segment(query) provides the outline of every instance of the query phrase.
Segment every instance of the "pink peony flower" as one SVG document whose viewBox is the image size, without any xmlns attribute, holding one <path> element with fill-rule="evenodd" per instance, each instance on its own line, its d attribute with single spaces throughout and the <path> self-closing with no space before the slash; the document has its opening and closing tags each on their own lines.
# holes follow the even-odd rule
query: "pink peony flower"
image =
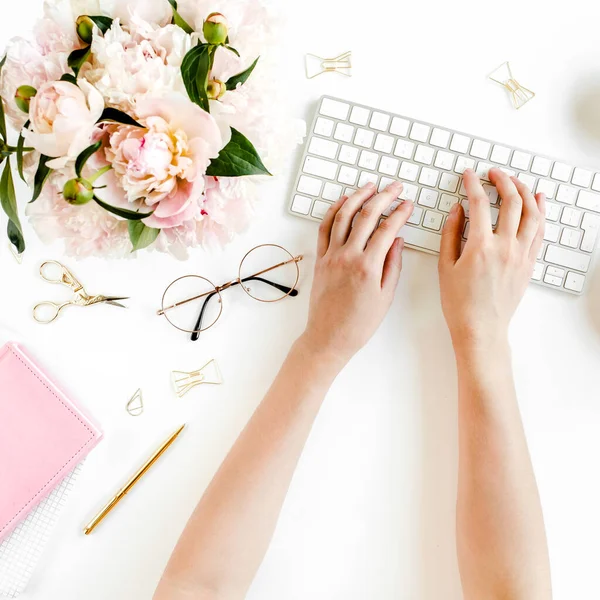
<svg viewBox="0 0 600 600">
<path fill-rule="evenodd" d="M 142 129 L 126 126 L 118 127 L 110 136 L 109 143 L 105 150 L 106 158 L 114 169 L 98 182 L 105 183 L 113 178 L 121 189 L 121 205 L 130 209 L 153 210 L 153 215 L 144 221 L 148 226 L 162 229 L 175 227 L 200 215 L 204 189 L 204 174 L 212 158 L 216 157 L 223 145 L 221 134 L 213 117 L 179 94 L 172 94 L 163 98 L 146 97 L 138 101 L 136 111 L 137 118 L 147 129 Z M 114 181 L 109 190 L 115 191 Z"/>
<path fill-rule="evenodd" d="M 50 168 L 61 169 L 76 158 L 90 143 L 91 136 L 104 109 L 104 98 L 92 85 L 81 79 L 78 86 L 68 82 L 59 81 L 45 83 L 32 100 L 30 106 L 31 129 L 25 132 L 26 143 L 41 153 L 55 159 L 47 163 Z"/>
</svg>

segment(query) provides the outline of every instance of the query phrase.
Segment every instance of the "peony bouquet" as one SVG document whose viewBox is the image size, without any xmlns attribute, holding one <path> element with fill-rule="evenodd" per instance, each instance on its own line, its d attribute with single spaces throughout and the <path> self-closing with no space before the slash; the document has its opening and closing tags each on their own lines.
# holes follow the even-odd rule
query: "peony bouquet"
<svg viewBox="0 0 600 600">
<path fill-rule="evenodd" d="M 247 225 L 253 211 L 255 176 L 268 176 L 302 137 L 302 125 L 285 117 L 274 77 L 264 56 L 275 45 L 274 32 L 279 29 L 262 0 L 129 0 L 45 0 L 43 18 L 37 23 L 32 40 L 13 39 L 0 66 L 0 162 L 4 162 L 0 184 L 0 199 L 8 220 L 8 237 L 20 254 L 25 246 L 14 186 L 16 173 L 32 187 L 32 196 L 25 211 L 39 236 L 46 242 L 63 238 L 68 255 L 120 256 L 150 246 L 185 258 L 188 247 L 226 242 Z M 5 116 L 19 135 L 16 144 L 9 144 Z"/>
</svg>

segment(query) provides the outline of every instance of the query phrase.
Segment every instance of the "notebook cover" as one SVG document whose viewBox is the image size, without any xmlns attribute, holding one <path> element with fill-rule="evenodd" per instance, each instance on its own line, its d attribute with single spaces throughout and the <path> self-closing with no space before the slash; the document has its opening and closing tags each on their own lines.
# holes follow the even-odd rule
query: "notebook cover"
<svg viewBox="0 0 600 600">
<path fill-rule="evenodd" d="M 12 342 L 0 348 L 0 541 L 4 538 L 80 463 L 102 438 L 102 433 L 82 412 L 73 402 L 69 400 L 22 348 Z"/>
</svg>

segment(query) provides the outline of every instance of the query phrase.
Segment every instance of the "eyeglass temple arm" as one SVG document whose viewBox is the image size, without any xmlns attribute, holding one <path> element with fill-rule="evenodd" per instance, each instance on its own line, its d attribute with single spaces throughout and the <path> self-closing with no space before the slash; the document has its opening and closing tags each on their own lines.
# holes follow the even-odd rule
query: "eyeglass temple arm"
<svg viewBox="0 0 600 600">
<path fill-rule="evenodd" d="M 296 297 L 299 293 L 298 290 L 270 281 L 266 279 L 254 276 L 247 277 L 240 282 L 233 283 L 231 287 L 238 285 L 243 282 L 252 281 L 259 281 L 269 285 L 292 297 Z M 191 336 L 191 341 L 197 341 L 199 338 L 202 325 L 202 322 L 208 303 L 217 293 L 213 292 L 206 297 L 200 312 L 194 331 Z"/>
</svg>

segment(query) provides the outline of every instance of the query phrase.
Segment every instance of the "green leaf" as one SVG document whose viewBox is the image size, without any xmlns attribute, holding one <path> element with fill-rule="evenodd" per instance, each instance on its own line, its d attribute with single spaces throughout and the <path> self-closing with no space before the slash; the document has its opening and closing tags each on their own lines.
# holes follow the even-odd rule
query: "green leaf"
<svg viewBox="0 0 600 600">
<path fill-rule="evenodd" d="M 212 160 L 207 170 L 207 176 L 224 177 L 237 177 L 251 175 L 271 175 L 262 162 L 256 150 L 252 144 L 245 136 L 235 129 L 231 128 L 232 135 L 229 143 L 222 149 L 217 158 Z"/>
<path fill-rule="evenodd" d="M 230 51 L 236 55 L 237 57 L 241 57 L 239 52 L 234 48 L 228 45 L 224 46 Z"/>
<path fill-rule="evenodd" d="M 168 0 L 172 7 L 173 15 L 173 23 L 181 28 L 188 34 L 194 33 L 193 29 L 178 12 L 178 5 L 176 0 Z"/>
<path fill-rule="evenodd" d="M 66 73 L 61 76 L 60 81 L 63 81 L 77 85 L 77 80 L 75 76 L 71 74 Z"/>
<path fill-rule="evenodd" d="M 227 90 L 231 91 L 236 89 L 239 84 L 244 84 L 248 79 L 252 73 L 256 66 L 258 62 L 260 57 L 258 57 L 252 64 L 249 68 L 242 72 L 236 75 L 231 77 L 226 83 Z"/>
<path fill-rule="evenodd" d="M 102 146 L 102 142 L 100 141 L 90 146 L 80 153 L 76 160 L 75 167 L 76 173 L 78 177 L 82 177 L 82 172 L 85 165 L 91 156 L 97 152 Z"/>
<path fill-rule="evenodd" d="M 3 101 L 0 97 L 0 136 L 6 143 L 7 139 L 7 134 L 5 116 Z M 0 75 L 7 59 L 7 55 L 6 54 L 0 63 Z"/>
<path fill-rule="evenodd" d="M 98 122 L 99 123 L 108 121 L 141 128 L 145 127 L 130 116 L 124 112 L 114 108 L 105 108 Z"/>
<path fill-rule="evenodd" d="M 46 182 L 52 171 L 47 165 L 46 163 L 53 159 L 44 155 L 41 155 L 37 170 L 34 179 L 34 190 L 32 200 L 29 202 L 31 203 L 37 200 L 41 193 Z"/>
<path fill-rule="evenodd" d="M 103 34 L 105 34 L 111 28 L 113 23 L 113 19 L 109 17 L 103 16 L 95 16 L 87 15 L 96 25 Z"/>
<path fill-rule="evenodd" d="M 9 226 L 7 230 L 9 238 L 20 254 L 24 249 L 24 242 L 21 224 L 19 218 L 13 179 L 12 174 L 10 159 L 7 159 L 0 181 L 0 202 L 5 213 L 9 220 Z"/>
<path fill-rule="evenodd" d="M 156 240 L 161 230 L 149 227 L 140 221 L 129 221 L 128 226 L 129 232 L 129 236 L 133 246 L 133 252 L 140 250 L 149 246 Z"/>
<path fill-rule="evenodd" d="M 109 205 L 105 203 L 95 196 L 94 197 L 94 201 L 100 206 L 109 212 L 115 215 L 128 220 L 141 220 L 147 218 L 154 213 L 141 213 L 120 208 Z"/>
<path fill-rule="evenodd" d="M 75 50 L 69 55 L 68 60 L 68 66 L 74 71 L 75 77 L 78 77 L 79 72 L 82 67 L 88 60 L 91 54 L 91 45 L 80 49 Z"/>
<path fill-rule="evenodd" d="M 209 100 L 208 98 L 207 89 L 209 74 L 214 62 L 214 53 L 216 48 L 208 44 L 199 44 L 187 53 L 182 63 L 181 70 L 183 80 L 190 99 L 206 111 L 210 112 Z"/>
<path fill-rule="evenodd" d="M 21 230 L 13 221 L 9 219 L 8 222 L 7 231 L 8 237 L 11 243 L 15 248 L 18 254 L 22 254 L 25 250 L 25 243 L 23 235 Z"/>
<path fill-rule="evenodd" d="M 25 183 L 25 179 L 23 169 L 24 140 L 24 136 L 21 130 L 18 140 L 16 156 L 17 156 L 17 166 L 19 175 Z M 29 119 L 24 125 L 23 129 L 27 129 L 30 124 Z"/>
</svg>

